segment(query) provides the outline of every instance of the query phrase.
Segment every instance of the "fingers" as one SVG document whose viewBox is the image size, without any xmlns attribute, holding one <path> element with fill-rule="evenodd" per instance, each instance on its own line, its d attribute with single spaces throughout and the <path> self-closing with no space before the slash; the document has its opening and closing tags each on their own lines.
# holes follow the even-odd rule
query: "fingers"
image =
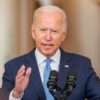
<svg viewBox="0 0 100 100">
<path fill-rule="evenodd" d="M 31 70 L 33 69 L 29 68 L 31 67 L 27 68 L 26 73 L 25 75 L 25 65 L 22 65 L 18 72 L 16 78 L 18 83 L 19 80 L 19 82 L 23 80 L 25 78 L 29 78 L 30 74 L 31 74 Z"/>
<path fill-rule="evenodd" d="M 26 70 L 26 74 L 25 77 L 29 78 L 29 77 L 31 73 L 32 69 L 30 67 Z"/>
<path fill-rule="evenodd" d="M 18 73 L 20 73 L 25 69 L 25 65 L 22 65 L 20 69 L 19 68 Z"/>
<path fill-rule="evenodd" d="M 18 72 L 18 74 L 17 74 L 19 77 L 25 74 L 25 65 L 22 65 Z M 31 73 L 31 69 L 32 71 L 31 67 L 28 67 L 26 71 L 26 76 L 29 76 Z"/>
<path fill-rule="evenodd" d="M 17 74 L 18 79 L 19 78 L 24 75 L 25 71 L 25 65 L 22 65 Z"/>
</svg>

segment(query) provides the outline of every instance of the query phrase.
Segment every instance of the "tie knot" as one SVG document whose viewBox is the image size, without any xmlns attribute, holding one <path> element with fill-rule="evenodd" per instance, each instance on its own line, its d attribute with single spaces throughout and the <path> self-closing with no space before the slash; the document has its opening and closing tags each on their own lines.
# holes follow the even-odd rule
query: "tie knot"
<svg viewBox="0 0 100 100">
<path fill-rule="evenodd" d="M 48 58 L 46 60 L 46 68 L 48 69 L 52 69 L 50 68 L 50 64 L 52 60 L 53 59 Z"/>
<path fill-rule="evenodd" d="M 53 59 L 47 58 L 46 61 L 47 64 L 50 64 L 52 60 Z"/>
</svg>

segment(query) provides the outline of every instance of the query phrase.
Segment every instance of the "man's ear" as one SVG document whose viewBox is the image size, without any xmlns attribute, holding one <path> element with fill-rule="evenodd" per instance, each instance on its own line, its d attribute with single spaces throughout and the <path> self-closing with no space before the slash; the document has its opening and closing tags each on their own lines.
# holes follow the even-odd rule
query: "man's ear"
<svg viewBox="0 0 100 100">
<path fill-rule="evenodd" d="M 34 25 L 32 25 L 31 30 L 33 40 L 34 38 L 35 40 L 35 34 Z"/>
<path fill-rule="evenodd" d="M 63 32 L 62 42 L 65 40 L 67 32 L 65 32 L 67 31 Z"/>
</svg>

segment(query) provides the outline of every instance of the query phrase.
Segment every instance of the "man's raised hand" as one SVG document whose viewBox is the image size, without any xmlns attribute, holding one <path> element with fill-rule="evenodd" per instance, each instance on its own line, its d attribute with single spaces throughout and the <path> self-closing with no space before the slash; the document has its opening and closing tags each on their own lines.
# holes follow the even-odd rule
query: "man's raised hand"
<svg viewBox="0 0 100 100">
<path fill-rule="evenodd" d="M 25 65 L 22 65 L 18 72 L 16 76 L 15 83 L 15 87 L 12 94 L 14 97 L 19 98 L 21 96 L 23 96 L 21 95 L 25 92 L 24 91 L 26 88 L 28 84 L 30 75 L 32 70 L 29 66 L 26 71 L 25 73 Z"/>
</svg>

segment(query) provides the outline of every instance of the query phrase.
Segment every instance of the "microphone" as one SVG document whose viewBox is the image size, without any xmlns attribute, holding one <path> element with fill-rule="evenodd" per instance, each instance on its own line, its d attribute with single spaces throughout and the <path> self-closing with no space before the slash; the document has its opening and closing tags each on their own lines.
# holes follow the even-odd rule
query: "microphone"
<svg viewBox="0 0 100 100">
<path fill-rule="evenodd" d="M 64 89 L 67 93 L 68 97 L 72 92 L 73 90 L 76 86 L 76 73 L 73 71 L 71 71 L 68 76 L 67 79 L 67 83 L 65 84 L 65 88 Z"/>
<path fill-rule="evenodd" d="M 54 70 L 53 69 L 50 73 L 48 83 L 47 81 L 47 86 L 51 94 L 54 96 L 57 89 L 57 84 L 58 76 L 58 72 Z"/>
</svg>

